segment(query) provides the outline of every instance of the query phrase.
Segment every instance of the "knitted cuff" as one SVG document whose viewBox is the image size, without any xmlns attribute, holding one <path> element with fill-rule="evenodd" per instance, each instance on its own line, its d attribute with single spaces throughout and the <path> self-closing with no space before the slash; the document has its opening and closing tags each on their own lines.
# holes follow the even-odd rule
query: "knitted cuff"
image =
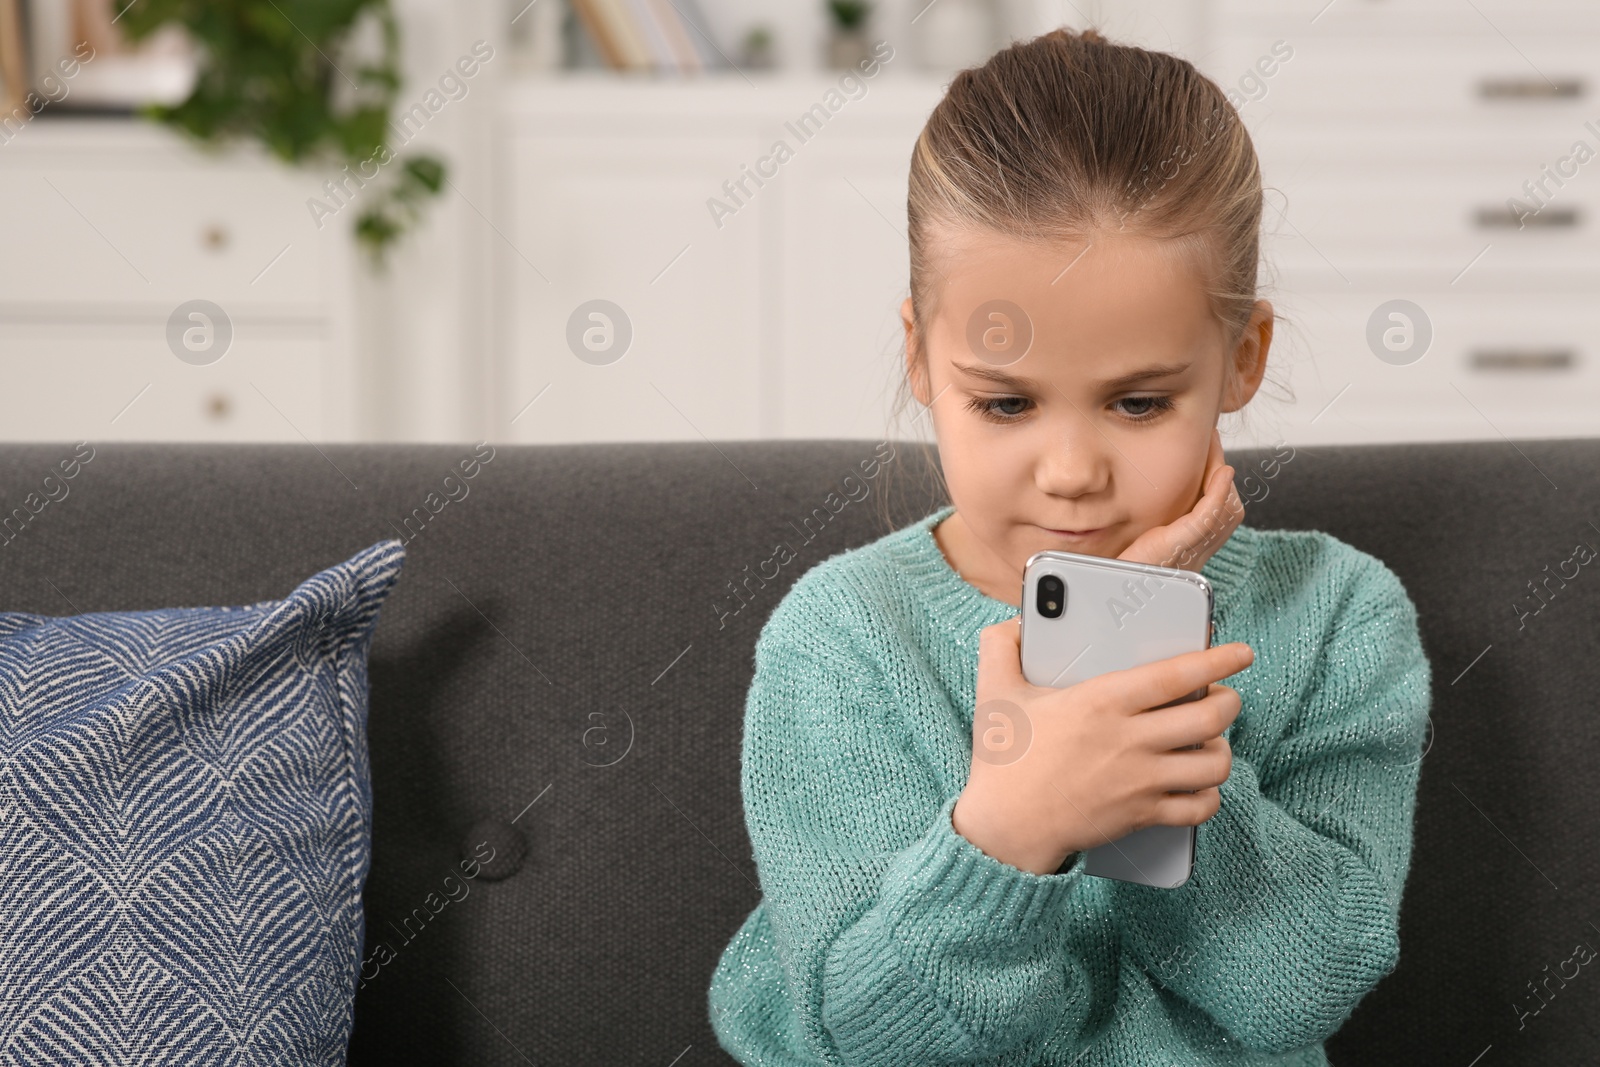
<svg viewBox="0 0 1600 1067">
<path fill-rule="evenodd" d="M 959 795 L 946 800 L 929 830 L 909 849 L 903 852 L 888 869 L 879 895 L 897 919 L 896 925 L 946 926 L 967 918 L 980 925 L 986 937 L 1004 940 L 1039 936 L 1039 926 L 1062 915 L 1062 901 L 1084 879 L 1082 853 L 1076 854 L 1061 872 L 1044 876 L 1020 869 L 988 855 L 955 830 L 951 817 Z"/>
<path fill-rule="evenodd" d="M 867 1064 L 949 1062 L 991 1058 L 1033 1037 L 1041 1027 L 1058 1022 L 1046 1005 L 1062 1000 L 1071 968 L 1055 959 L 1068 942 L 1066 896 L 1085 878 L 1080 855 L 1064 873 L 1041 876 L 992 858 L 955 831 L 951 818 L 956 797 L 944 802 L 927 833 L 895 857 L 885 873 L 879 895 L 882 922 L 856 924 L 836 945 L 828 976 L 832 999 L 824 1003 L 825 1022 L 848 1062 Z M 941 979 L 954 965 L 967 970 L 980 996 L 959 997 Z"/>
</svg>

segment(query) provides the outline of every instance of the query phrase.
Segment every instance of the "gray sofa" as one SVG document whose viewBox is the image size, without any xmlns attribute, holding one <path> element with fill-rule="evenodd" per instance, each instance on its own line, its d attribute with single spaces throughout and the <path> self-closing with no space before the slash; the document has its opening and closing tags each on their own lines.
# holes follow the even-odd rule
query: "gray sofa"
<svg viewBox="0 0 1600 1067">
<path fill-rule="evenodd" d="M 0 546 L 5 609 L 49 613 L 249 602 L 282 596 L 306 576 L 402 530 L 409 556 L 372 645 L 370 734 L 376 834 L 367 894 L 367 943 L 392 946 L 356 998 L 352 1064 L 728 1064 L 708 1025 L 705 992 L 720 951 L 759 895 L 740 807 L 738 759 L 743 701 L 759 627 L 798 575 L 827 556 L 871 540 L 912 520 L 941 503 L 921 447 L 903 443 L 871 480 L 859 474 L 877 446 L 870 441 L 499 446 L 471 480 L 443 481 L 474 446 L 101 445 L 69 487 Z M 1231 453 L 1255 527 L 1321 528 L 1387 561 L 1414 595 L 1435 677 L 1434 738 L 1423 760 L 1414 859 L 1402 916 L 1402 961 L 1328 1044 L 1334 1064 L 1592 1062 L 1600 1052 L 1600 967 L 1568 963 L 1580 945 L 1600 947 L 1595 838 L 1599 823 L 1600 567 L 1552 578 L 1579 542 L 1600 546 L 1600 440 L 1584 440 L 1303 448 L 1274 468 L 1270 450 Z M 0 446 L 0 498 L 9 513 L 72 448 L 69 443 Z M 431 905 L 465 853 L 489 840 L 495 855 L 463 895 Z M 775 575 L 766 563 L 782 540 L 798 554 Z M 1534 599 L 1529 582 L 1546 582 L 1553 596 Z"/>
</svg>

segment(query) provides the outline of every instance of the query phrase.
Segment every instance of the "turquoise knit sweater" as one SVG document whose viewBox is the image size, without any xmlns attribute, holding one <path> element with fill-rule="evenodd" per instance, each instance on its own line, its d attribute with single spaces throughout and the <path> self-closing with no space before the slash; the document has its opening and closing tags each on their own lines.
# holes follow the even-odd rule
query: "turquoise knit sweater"
<svg viewBox="0 0 1600 1067">
<path fill-rule="evenodd" d="M 992 858 L 954 831 L 950 814 L 969 774 L 979 631 L 1018 612 L 965 582 L 942 557 L 931 528 L 955 509 L 947 506 L 870 544 L 826 558 L 798 580 L 760 632 L 745 713 L 740 784 L 763 897 L 727 945 L 709 985 L 710 1020 L 721 1045 L 743 1065 L 1076 1065 L 1327 1064 L 1322 1043 L 1399 959 L 1398 910 L 1410 862 L 1416 786 L 1430 706 L 1431 670 L 1420 643 L 1414 606 L 1397 577 L 1377 559 L 1326 533 L 1237 529 L 1201 570 L 1215 587 L 1214 645 L 1243 640 L 1256 650 L 1253 665 L 1223 682 L 1240 692 L 1243 710 L 1226 732 L 1234 756 L 1217 815 L 1198 827 L 1194 873 L 1179 889 L 1159 889 L 1084 875 L 1081 857 L 1063 872 L 1041 876 Z"/>
</svg>

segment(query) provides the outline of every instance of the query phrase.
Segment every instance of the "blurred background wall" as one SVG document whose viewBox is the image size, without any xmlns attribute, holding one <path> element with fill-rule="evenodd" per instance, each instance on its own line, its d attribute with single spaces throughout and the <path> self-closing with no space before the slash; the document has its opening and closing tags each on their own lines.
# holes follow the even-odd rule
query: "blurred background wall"
<svg viewBox="0 0 1600 1067">
<path fill-rule="evenodd" d="M 887 422 L 903 353 L 898 306 L 908 291 L 904 188 L 911 144 L 951 74 L 1007 43 L 1065 24 L 1186 56 L 1229 92 L 1254 137 L 1268 187 L 1263 292 L 1282 312 L 1268 388 L 1223 427 L 1228 445 L 1592 435 L 1600 426 L 1596 149 L 1600 149 L 1600 8 L 1583 0 L 934 0 L 879 0 L 863 16 L 850 5 L 768 0 L 392 0 L 396 69 L 377 157 L 370 132 L 288 164 L 256 135 L 207 147 L 136 109 L 188 99 L 205 56 L 156 0 L 0 0 L 0 63 L 10 98 L 0 119 L 0 438 L 13 439 L 552 441 L 928 436 L 927 419 Z M 382 96 L 383 7 L 280 0 L 219 0 L 213 7 L 259 29 L 262 69 L 347 113 Z M 273 129 L 294 131 L 298 104 L 275 113 Z M 305 69 L 274 59 L 298 49 Z"/>
</svg>

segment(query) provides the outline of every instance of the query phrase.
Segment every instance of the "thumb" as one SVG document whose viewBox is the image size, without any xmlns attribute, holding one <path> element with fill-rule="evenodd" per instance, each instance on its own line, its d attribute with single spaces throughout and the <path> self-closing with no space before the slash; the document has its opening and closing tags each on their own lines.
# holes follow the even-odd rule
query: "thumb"
<svg viewBox="0 0 1600 1067">
<path fill-rule="evenodd" d="M 1008 690 L 1024 680 L 1020 661 L 1020 634 L 1021 618 L 1020 614 L 1010 619 L 984 627 L 980 632 L 978 662 L 977 696 L 980 703 L 991 695 Z"/>
</svg>

